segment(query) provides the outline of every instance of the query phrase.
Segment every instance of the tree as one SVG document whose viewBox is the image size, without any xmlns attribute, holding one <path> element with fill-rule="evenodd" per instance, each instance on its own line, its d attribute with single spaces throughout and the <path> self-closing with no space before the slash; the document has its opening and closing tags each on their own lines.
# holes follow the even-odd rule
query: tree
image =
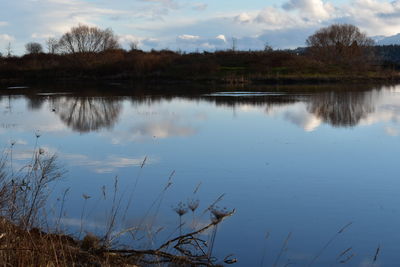
<svg viewBox="0 0 400 267">
<path fill-rule="evenodd" d="M 350 24 L 335 24 L 328 27 L 322 28 L 312 35 L 306 40 L 311 55 L 324 62 L 332 64 L 355 64 L 359 65 L 362 63 L 366 63 L 371 62 L 373 55 L 372 46 L 374 45 L 374 41 L 365 34 L 360 31 L 358 27 Z"/>
<path fill-rule="evenodd" d="M 134 51 L 139 50 L 138 45 L 138 41 L 131 41 L 129 44 L 129 51 Z"/>
<path fill-rule="evenodd" d="M 49 54 L 55 54 L 57 52 L 58 48 L 58 40 L 54 38 L 50 37 L 51 38 L 48 38 L 46 42 L 47 48 Z"/>
<path fill-rule="evenodd" d="M 267 52 L 272 52 L 273 50 L 272 46 L 270 46 L 268 42 L 265 42 L 264 46 L 264 50 L 262 51 Z"/>
<path fill-rule="evenodd" d="M 96 52 L 100 52 L 108 50 L 117 49 L 120 47 L 117 38 L 111 29 L 107 29 L 103 30 L 96 27 L 91 27 L 81 24 L 76 27 L 71 28 L 71 30 L 63 35 L 59 40 L 58 47 L 61 52 L 68 53 Z"/>
<path fill-rule="evenodd" d="M 38 54 L 43 52 L 43 49 L 41 44 L 36 42 L 30 42 L 25 45 L 25 47 L 27 54 Z"/>
</svg>

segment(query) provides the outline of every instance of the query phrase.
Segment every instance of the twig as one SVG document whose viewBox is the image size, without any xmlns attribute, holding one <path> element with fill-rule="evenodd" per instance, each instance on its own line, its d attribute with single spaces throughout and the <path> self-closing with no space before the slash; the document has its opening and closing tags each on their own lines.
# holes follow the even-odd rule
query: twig
<svg viewBox="0 0 400 267">
<path fill-rule="evenodd" d="M 311 266 L 322 254 L 331 243 L 336 239 L 338 235 L 344 232 L 348 227 L 352 225 L 352 222 L 349 222 L 336 233 L 332 236 L 332 238 L 328 240 L 328 241 L 316 255 L 307 266 Z"/>
<path fill-rule="evenodd" d="M 172 243 L 176 241 L 187 237 L 196 235 L 207 230 L 208 229 L 221 222 L 222 220 L 220 221 L 216 221 L 212 222 L 206 226 L 196 231 L 186 234 L 170 240 L 165 243 L 158 248 L 157 250 L 161 250 L 166 247 L 167 247 Z M 224 217 L 224 218 L 232 216 L 235 212 L 235 210 L 233 210 Z"/>
</svg>

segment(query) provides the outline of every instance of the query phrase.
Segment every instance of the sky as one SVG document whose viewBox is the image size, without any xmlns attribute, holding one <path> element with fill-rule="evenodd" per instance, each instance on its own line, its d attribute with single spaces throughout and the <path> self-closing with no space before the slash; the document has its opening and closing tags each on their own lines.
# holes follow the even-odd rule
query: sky
<svg viewBox="0 0 400 267">
<path fill-rule="evenodd" d="M 263 49 L 266 44 L 274 48 L 293 48 L 305 45 L 306 38 L 320 28 L 335 23 L 352 23 L 371 36 L 390 36 L 400 32 L 400 0 L 391 1 L 383 0 L 252 0 L 90 0 L 0 0 L 2 8 L 0 10 L 0 51 L 4 54 L 9 43 L 14 54 L 24 54 L 24 45 L 28 42 L 38 42 L 44 44 L 49 37 L 58 38 L 72 27 L 81 23 L 102 28 L 111 28 L 118 37 L 122 46 L 126 48 L 130 42 L 137 42 L 139 47 L 144 50 L 157 49 L 167 49 L 187 51 L 210 51 L 231 48 L 233 41 L 238 49 Z"/>
</svg>

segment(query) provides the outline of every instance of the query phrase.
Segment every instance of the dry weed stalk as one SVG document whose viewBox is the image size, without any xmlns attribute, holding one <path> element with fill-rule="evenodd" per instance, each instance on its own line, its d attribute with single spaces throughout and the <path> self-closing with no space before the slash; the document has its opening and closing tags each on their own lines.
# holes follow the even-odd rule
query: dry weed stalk
<svg viewBox="0 0 400 267">
<path fill-rule="evenodd" d="M 60 234 L 60 227 L 64 209 L 64 205 L 69 189 L 64 190 L 61 199 L 61 209 L 55 221 L 57 234 L 46 233 L 40 230 L 42 225 L 49 225 L 46 216 L 46 207 L 50 192 L 51 184 L 61 178 L 65 172 L 58 164 L 56 155 L 48 155 L 44 149 L 38 147 L 38 141 L 40 134 L 36 133 L 35 147 L 31 161 L 18 171 L 13 171 L 12 156 L 13 143 L 10 149 L 0 156 L 0 262 L 10 266 L 115 266 L 141 264 L 152 264 L 159 265 L 168 264 L 198 266 L 215 266 L 216 259 L 211 256 L 216 235 L 217 227 L 224 219 L 234 214 L 235 210 L 219 209 L 214 204 L 222 199 L 223 195 L 206 210 L 211 212 L 212 219 L 210 223 L 204 227 L 186 234 L 182 234 L 182 216 L 191 210 L 193 214 L 198 208 L 199 200 L 191 200 L 187 204 L 182 202 L 174 209 L 180 219 L 180 233 L 178 237 L 170 239 L 156 249 L 150 250 L 123 250 L 113 249 L 113 242 L 126 233 L 136 233 L 143 222 L 137 227 L 131 227 L 125 230 L 115 233 L 116 221 L 126 216 L 126 211 L 121 211 L 123 195 L 119 194 L 117 176 L 115 179 L 111 210 L 108 215 L 106 232 L 103 238 L 88 234 L 81 240 L 76 240 L 69 236 Z M 172 172 L 168 179 L 167 183 L 146 214 L 145 218 L 155 206 L 155 215 L 156 217 L 165 193 L 172 184 L 172 176 L 176 172 Z M 83 224 L 87 202 L 90 196 L 83 193 L 84 204 L 81 215 L 80 236 L 83 231 Z M 211 244 L 198 237 L 210 228 L 214 228 L 212 233 Z M 229 256 L 223 260 L 228 264 L 237 262 Z M 106 200 L 106 191 L 104 186 L 101 193 Z M 141 170 L 145 166 L 146 157 L 141 166 Z M 133 196 L 129 196 L 128 209 Z M 176 253 L 170 252 L 171 247 Z M 153 227 L 153 221 L 149 227 Z M 158 232 L 163 229 L 159 227 Z"/>
</svg>

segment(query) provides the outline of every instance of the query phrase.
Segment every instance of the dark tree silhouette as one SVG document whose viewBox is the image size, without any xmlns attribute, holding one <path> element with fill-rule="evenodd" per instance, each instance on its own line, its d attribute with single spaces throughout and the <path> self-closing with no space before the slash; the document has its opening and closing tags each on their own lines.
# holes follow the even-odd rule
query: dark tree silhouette
<svg viewBox="0 0 400 267">
<path fill-rule="evenodd" d="M 30 42 L 25 45 L 26 53 L 29 54 L 38 54 L 43 52 L 43 49 L 41 44 L 36 42 Z"/>
<path fill-rule="evenodd" d="M 96 52 L 100 52 L 108 50 L 118 49 L 119 47 L 118 41 L 116 37 L 111 29 L 107 29 L 103 30 L 96 27 L 91 27 L 84 25 L 80 25 L 73 28 L 68 32 L 63 35 L 60 39 L 58 44 L 58 48 L 61 52 L 68 53 Z"/>
<path fill-rule="evenodd" d="M 374 112 L 375 108 L 374 101 L 374 95 L 369 92 L 340 91 L 342 92 L 325 92 L 311 96 L 310 102 L 307 105 L 307 110 L 311 113 L 320 118 L 325 122 L 335 127 L 351 127 L 355 126 L 364 118 L 369 114 Z"/>
<path fill-rule="evenodd" d="M 58 40 L 54 38 L 50 37 L 51 38 L 48 38 L 46 42 L 47 50 L 49 54 L 53 54 L 57 52 L 58 48 Z"/>
<path fill-rule="evenodd" d="M 372 46 L 374 45 L 374 41 L 365 34 L 360 31 L 358 27 L 350 24 L 335 24 L 328 27 L 322 28 L 308 38 L 306 42 L 309 48 L 309 52 L 317 59 L 332 64 L 354 64 L 354 67 L 362 67 L 363 64 L 370 63 L 373 59 L 373 53 Z"/>
<path fill-rule="evenodd" d="M 46 101 L 46 100 L 44 97 L 35 95 L 28 95 L 26 96 L 27 100 L 27 106 L 29 110 L 37 110 L 41 109 L 43 105 Z"/>
<path fill-rule="evenodd" d="M 117 99 L 85 97 L 60 97 L 51 100 L 52 108 L 55 113 L 59 115 L 61 120 L 74 130 L 83 133 L 98 130 L 102 128 L 111 128 L 117 120 L 121 110 L 121 102 Z"/>
</svg>

